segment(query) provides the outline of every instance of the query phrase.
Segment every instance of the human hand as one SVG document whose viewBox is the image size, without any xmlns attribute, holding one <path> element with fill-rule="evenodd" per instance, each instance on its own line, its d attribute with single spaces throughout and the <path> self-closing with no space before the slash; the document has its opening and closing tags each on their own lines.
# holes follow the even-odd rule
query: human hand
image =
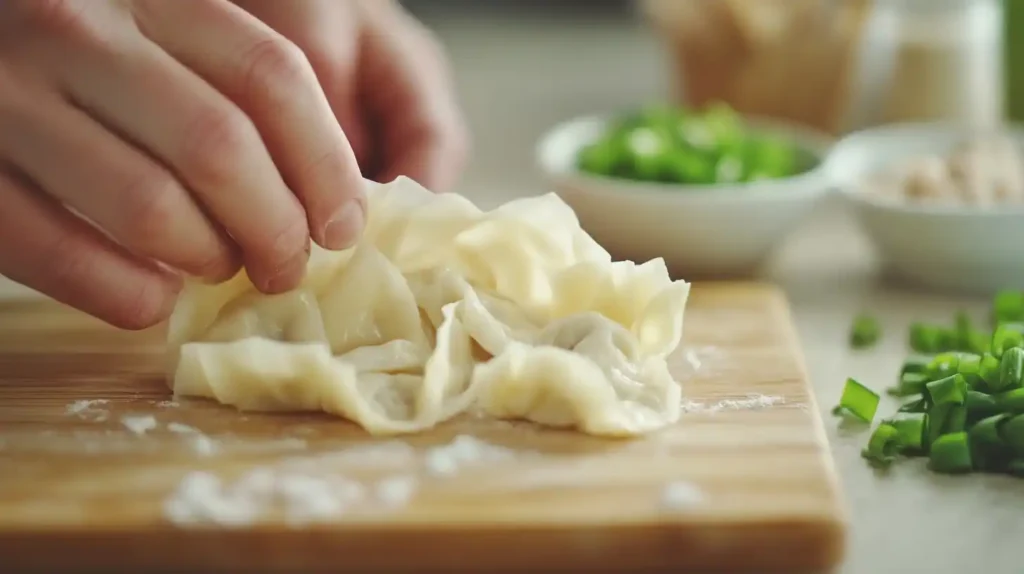
<svg viewBox="0 0 1024 574">
<path fill-rule="evenodd" d="M 455 182 L 467 155 L 468 139 L 452 86 L 450 70 L 443 49 L 429 31 L 391 0 L 233 0 L 237 4 L 292 41 L 307 54 L 334 112 L 353 147 L 364 176 L 383 182 L 405 174 L 432 190 L 444 190 Z"/>
<path fill-rule="evenodd" d="M 304 53 L 283 36 L 228 0 L 0 0 L 0 273 L 122 328 L 145 328 L 168 316 L 181 282 L 179 271 L 214 281 L 227 279 L 243 264 L 256 286 L 268 294 L 296 287 L 304 273 L 311 238 L 328 249 L 348 247 L 361 230 L 365 216 L 363 185 L 353 152 Z"/>
</svg>

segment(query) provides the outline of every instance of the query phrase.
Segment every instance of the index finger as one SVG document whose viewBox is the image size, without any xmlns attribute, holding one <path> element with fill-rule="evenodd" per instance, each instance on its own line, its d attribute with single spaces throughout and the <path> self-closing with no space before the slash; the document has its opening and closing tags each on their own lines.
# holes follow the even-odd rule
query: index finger
<svg viewBox="0 0 1024 574">
<path fill-rule="evenodd" d="M 307 59 L 300 49 L 256 18 L 226 0 L 209 2 L 150 2 L 141 16 L 144 32 L 176 58 L 216 87 L 244 111 L 257 127 L 283 178 L 304 205 L 312 238 L 326 249 L 343 249 L 353 244 L 362 230 L 366 213 L 363 180 L 353 152 Z"/>
</svg>

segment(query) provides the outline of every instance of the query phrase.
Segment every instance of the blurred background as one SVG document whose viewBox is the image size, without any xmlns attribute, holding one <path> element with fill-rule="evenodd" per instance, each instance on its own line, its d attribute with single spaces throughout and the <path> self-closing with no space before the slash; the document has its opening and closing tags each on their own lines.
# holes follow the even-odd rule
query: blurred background
<svg viewBox="0 0 1024 574">
<path fill-rule="evenodd" d="M 662 255 L 697 269 L 722 253 L 671 253 L 673 247 L 693 240 L 666 232 L 671 223 L 650 218 L 654 205 L 635 217 L 610 216 L 611 211 L 635 208 L 650 198 L 642 195 L 612 206 L 606 193 L 573 198 L 572 185 L 556 182 L 538 164 L 538 143 L 560 123 L 592 114 L 621 113 L 657 101 L 699 107 L 713 101 L 724 102 L 739 114 L 775 118 L 811 128 L 838 141 L 851 132 L 895 123 L 945 121 L 987 129 L 1024 116 L 1024 37 L 1006 32 L 1024 24 L 1024 0 L 524 0 L 406 0 L 405 5 L 438 34 L 453 61 L 458 89 L 474 138 L 474 156 L 458 190 L 487 207 L 517 196 L 557 189 L 574 207 L 590 233 L 613 249 L 644 229 L 659 229 L 661 245 L 649 236 L 635 254 L 623 248 L 618 254 L 643 258 Z M 810 276 L 828 275 L 840 289 L 882 267 L 871 245 L 871 234 L 859 231 L 854 212 L 826 201 L 815 205 L 815 218 L 766 214 L 787 232 L 766 231 L 755 239 L 771 251 L 757 263 L 772 279 L 796 289 Z M 737 219 L 716 213 L 701 216 L 702 221 L 717 221 L 702 243 L 721 244 L 741 240 L 727 222 Z M 687 218 L 698 206 L 684 198 L 664 209 L 678 214 L 681 228 L 701 223 Z M 904 259 L 921 256 L 921 240 L 907 236 L 898 241 L 919 244 L 899 247 Z M 764 207 L 753 202 L 739 207 L 760 212 Z"/>
</svg>

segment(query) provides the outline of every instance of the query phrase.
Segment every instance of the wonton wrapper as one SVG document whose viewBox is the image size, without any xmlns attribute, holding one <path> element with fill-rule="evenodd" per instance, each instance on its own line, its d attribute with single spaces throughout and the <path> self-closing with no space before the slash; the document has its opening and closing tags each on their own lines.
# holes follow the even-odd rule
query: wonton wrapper
<svg viewBox="0 0 1024 574">
<path fill-rule="evenodd" d="M 603 436 L 633 436 L 672 424 L 680 417 L 681 387 L 669 374 L 665 358 L 679 345 L 689 284 L 670 280 L 664 261 L 617 262 L 581 229 L 573 211 L 554 194 L 513 201 L 486 213 L 461 196 L 431 193 L 405 177 L 384 185 L 368 183 L 368 223 L 360 245 L 339 253 L 314 248 L 302 287 L 282 295 L 260 295 L 243 273 L 218 286 L 189 282 L 172 316 L 169 331 L 170 380 L 175 394 L 205 397 L 248 411 L 323 411 L 344 417 L 379 435 L 424 431 L 473 407 L 498 418 L 520 418 Z"/>
</svg>

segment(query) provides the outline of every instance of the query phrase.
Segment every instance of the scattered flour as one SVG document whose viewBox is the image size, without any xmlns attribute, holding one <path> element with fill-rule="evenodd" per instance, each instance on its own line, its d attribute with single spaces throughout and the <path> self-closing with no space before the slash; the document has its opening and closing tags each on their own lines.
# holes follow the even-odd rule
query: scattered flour
<svg viewBox="0 0 1024 574">
<path fill-rule="evenodd" d="M 69 416 L 77 416 L 83 419 L 95 422 L 102 422 L 107 420 L 109 413 L 105 408 L 101 408 L 102 405 L 106 405 L 109 401 L 106 399 L 81 399 L 66 406 L 66 414 Z"/>
<path fill-rule="evenodd" d="M 202 434 L 198 434 L 191 437 L 192 450 L 198 455 L 206 457 L 212 456 L 217 453 L 220 449 L 218 445 L 214 440 L 207 436 Z"/>
<path fill-rule="evenodd" d="M 197 428 L 187 425 L 180 423 L 172 422 L 167 424 L 167 430 L 173 433 L 180 434 L 203 434 Z"/>
<path fill-rule="evenodd" d="M 160 408 L 177 408 L 181 404 L 174 400 L 162 400 L 155 403 L 156 406 Z"/>
<path fill-rule="evenodd" d="M 784 397 L 776 395 L 750 394 L 746 398 L 740 399 L 724 399 L 715 403 L 710 404 L 693 402 L 694 401 L 684 400 L 682 407 L 683 412 L 690 413 L 714 413 L 726 410 L 753 410 L 771 407 L 785 403 Z"/>
<path fill-rule="evenodd" d="M 374 494 L 377 500 L 389 507 L 398 507 L 406 505 L 412 498 L 415 494 L 417 487 L 417 481 L 415 477 L 411 476 L 394 476 L 382 480 L 377 483 L 374 489 Z"/>
<path fill-rule="evenodd" d="M 423 468 L 418 467 L 419 456 L 415 448 L 403 442 L 391 441 L 373 445 L 362 445 L 339 452 L 287 460 L 273 466 L 255 468 L 231 484 L 210 473 L 198 471 L 188 474 L 164 503 L 166 519 L 178 525 L 207 524 L 234 527 L 250 525 L 273 513 L 278 513 L 292 526 L 335 520 L 356 507 L 375 507 L 386 510 L 402 507 L 412 500 L 419 488 L 417 469 L 432 475 L 450 476 L 465 466 L 507 460 L 515 454 L 512 450 L 487 443 L 472 436 L 459 435 L 449 444 L 428 449 L 422 453 Z M 377 462 L 389 468 L 400 462 L 408 463 L 407 470 L 372 482 L 367 485 L 332 471 L 340 464 L 368 465 Z M 185 432 L 189 436 L 206 439 L 205 435 Z"/>
<path fill-rule="evenodd" d="M 151 430 L 157 428 L 158 424 L 156 419 L 151 415 L 142 415 L 138 416 L 123 416 L 121 419 L 122 424 L 133 433 L 137 435 L 142 435 Z"/>
<path fill-rule="evenodd" d="M 513 457 L 514 452 L 506 448 L 490 444 L 469 435 L 458 435 L 450 444 L 430 449 L 426 455 L 426 464 L 428 473 L 435 476 L 446 476 L 454 474 L 463 466 L 504 461 Z"/>
<path fill-rule="evenodd" d="M 701 504 L 705 499 L 705 494 L 700 488 L 692 483 L 683 481 L 675 481 L 668 484 L 662 489 L 661 496 L 662 506 L 669 510 L 684 510 L 692 508 Z"/>
</svg>

